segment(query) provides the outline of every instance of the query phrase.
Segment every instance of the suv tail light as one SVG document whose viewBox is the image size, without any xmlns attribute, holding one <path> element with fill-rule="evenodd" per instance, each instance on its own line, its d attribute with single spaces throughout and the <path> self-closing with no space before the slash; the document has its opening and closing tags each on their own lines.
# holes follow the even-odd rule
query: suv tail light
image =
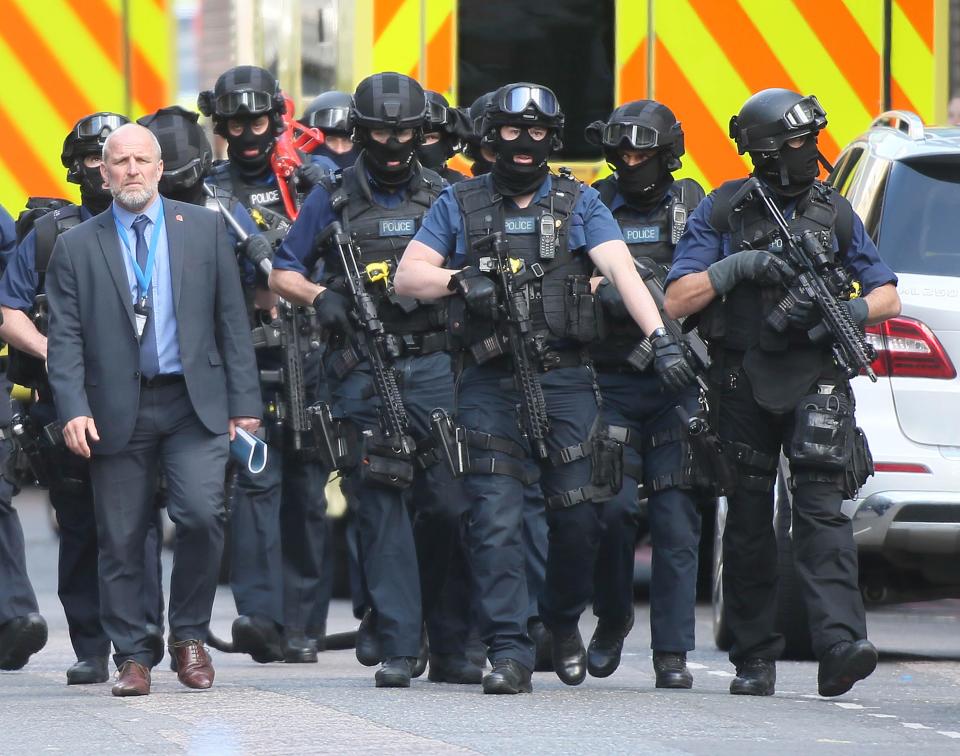
<svg viewBox="0 0 960 756">
<path fill-rule="evenodd" d="M 865 329 L 867 339 L 877 351 L 877 358 L 871 365 L 878 376 L 907 377 L 916 377 L 938 379 L 954 379 L 958 373 L 941 343 L 925 323 L 909 317 L 896 317 Z"/>
</svg>

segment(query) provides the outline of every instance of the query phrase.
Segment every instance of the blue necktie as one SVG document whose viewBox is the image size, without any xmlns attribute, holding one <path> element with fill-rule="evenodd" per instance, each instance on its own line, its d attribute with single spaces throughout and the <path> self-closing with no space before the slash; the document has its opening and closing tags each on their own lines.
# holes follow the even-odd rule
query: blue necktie
<svg viewBox="0 0 960 756">
<path fill-rule="evenodd" d="M 140 344 L 140 372 L 146 378 L 151 379 L 160 372 L 158 347 L 155 324 L 157 315 L 155 303 L 151 302 L 151 309 Z M 148 247 L 146 242 L 145 231 L 147 224 L 151 222 L 147 216 L 140 215 L 133 221 L 133 229 L 136 235 L 136 258 L 139 266 L 144 275 L 149 275 L 147 269 Z M 147 292 L 148 298 L 151 292 Z M 155 230 L 156 234 L 160 230 Z"/>
</svg>

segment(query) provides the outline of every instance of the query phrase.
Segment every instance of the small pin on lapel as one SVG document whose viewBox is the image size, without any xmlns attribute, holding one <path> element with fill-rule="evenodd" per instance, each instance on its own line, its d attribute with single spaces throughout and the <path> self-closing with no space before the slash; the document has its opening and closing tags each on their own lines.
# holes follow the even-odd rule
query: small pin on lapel
<svg viewBox="0 0 960 756">
<path fill-rule="evenodd" d="M 183 222 L 183 216 L 179 214 L 178 213 L 175 217 L 175 220 L 179 222 Z"/>
</svg>

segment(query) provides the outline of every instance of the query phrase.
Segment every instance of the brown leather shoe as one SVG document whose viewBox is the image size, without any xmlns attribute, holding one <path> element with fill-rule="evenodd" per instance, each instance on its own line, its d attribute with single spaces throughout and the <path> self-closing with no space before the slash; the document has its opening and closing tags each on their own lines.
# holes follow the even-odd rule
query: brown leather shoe
<svg viewBox="0 0 960 756">
<path fill-rule="evenodd" d="M 215 675 L 211 660 L 202 642 L 198 640 L 186 640 L 169 645 L 170 651 L 176 661 L 178 677 L 181 683 L 188 687 L 196 689 L 206 689 L 212 686 Z"/>
<path fill-rule="evenodd" d="M 151 679 L 149 670 L 133 660 L 127 660 L 120 668 L 117 681 L 112 688 L 112 694 L 117 697 L 148 695 L 150 691 Z"/>
</svg>

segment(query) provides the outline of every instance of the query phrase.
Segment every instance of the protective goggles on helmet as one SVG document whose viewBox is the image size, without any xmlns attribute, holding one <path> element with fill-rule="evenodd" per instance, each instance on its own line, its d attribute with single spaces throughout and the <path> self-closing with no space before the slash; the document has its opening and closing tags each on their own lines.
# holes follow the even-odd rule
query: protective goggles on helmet
<svg viewBox="0 0 960 756">
<path fill-rule="evenodd" d="M 602 142 L 605 147 L 616 148 L 622 146 L 625 140 L 628 147 L 638 150 L 654 149 L 660 146 L 660 133 L 655 129 L 638 124 L 612 122 L 605 125 L 602 134 Z"/>
<path fill-rule="evenodd" d="M 215 98 L 215 110 L 218 115 L 229 117 L 236 115 L 242 111 L 254 114 L 262 113 L 270 110 L 273 103 L 273 95 L 263 91 L 246 90 L 242 91 L 231 91 Z"/>
<path fill-rule="evenodd" d="M 187 188 L 194 186 L 197 182 L 201 180 L 208 165 L 210 159 L 196 158 L 185 165 L 177 169 L 171 170 L 165 169 L 160 180 L 160 185 L 166 189 Z"/>
<path fill-rule="evenodd" d="M 327 130 L 347 132 L 351 130 L 351 111 L 349 107 L 343 107 L 341 108 L 333 108 L 315 111 L 308 116 L 306 125 L 316 128 Z"/>
<path fill-rule="evenodd" d="M 122 116 L 114 114 L 106 114 L 92 116 L 79 122 L 75 129 L 76 138 L 83 139 L 99 138 L 104 136 L 104 132 L 108 133 L 129 122 Z"/>
<path fill-rule="evenodd" d="M 427 123 L 430 128 L 439 128 L 447 124 L 448 120 L 448 109 L 440 103 L 427 100 Z"/>
<path fill-rule="evenodd" d="M 544 87 L 524 85 L 518 85 L 501 92 L 499 96 L 498 107 L 501 112 L 510 115 L 519 115 L 524 113 L 531 105 L 542 115 L 549 118 L 557 118 L 560 113 L 560 107 L 556 97 L 552 91 Z"/>
<path fill-rule="evenodd" d="M 791 129 L 798 129 L 812 124 L 819 118 L 826 118 L 826 113 L 815 96 L 809 96 L 800 101 L 790 108 L 783 116 L 783 123 Z"/>
</svg>

